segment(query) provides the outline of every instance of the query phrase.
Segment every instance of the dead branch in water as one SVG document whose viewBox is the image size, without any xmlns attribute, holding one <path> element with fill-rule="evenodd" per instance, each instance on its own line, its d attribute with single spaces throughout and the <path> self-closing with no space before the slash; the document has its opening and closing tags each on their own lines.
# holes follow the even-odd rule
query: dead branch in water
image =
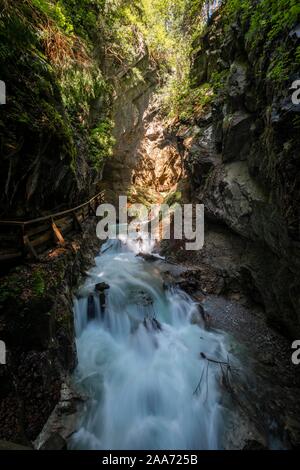
<svg viewBox="0 0 300 470">
<path fill-rule="evenodd" d="M 194 392 L 193 391 L 193 395 L 198 395 L 198 394 L 201 390 L 201 383 L 203 378 L 205 367 L 203 367 L 201 376 L 198 384 Z"/>
<path fill-rule="evenodd" d="M 208 358 L 205 354 L 206 353 L 201 352 L 200 354 L 201 358 L 205 359 L 209 362 L 220 365 L 221 366 L 226 366 L 229 370 L 232 369 L 232 370 L 234 369 L 239 370 L 236 368 L 232 367 L 228 358 L 228 362 L 215 360 L 215 359 Z"/>
<path fill-rule="evenodd" d="M 205 368 L 206 370 L 206 395 L 205 402 L 208 397 L 208 374 L 209 364 L 212 363 L 220 366 L 221 370 L 222 378 L 222 382 L 224 386 L 228 389 L 228 391 L 232 389 L 230 378 L 229 374 L 234 370 L 239 370 L 230 364 L 229 357 L 227 362 L 223 361 L 219 361 L 211 358 L 208 358 L 205 353 L 201 352 L 200 356 L 207 361 L 207 367 L 204 366 L 202 370 L 201 376 L 193 395 L 198 395 L 201 390 L 201 384 L 204 376 Z"/>
</svg>

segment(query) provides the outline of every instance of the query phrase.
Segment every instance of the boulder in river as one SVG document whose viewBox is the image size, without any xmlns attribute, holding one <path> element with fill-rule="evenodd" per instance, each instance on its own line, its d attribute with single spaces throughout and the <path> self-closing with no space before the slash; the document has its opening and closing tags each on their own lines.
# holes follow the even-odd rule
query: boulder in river
<svg viewBox="0 0 300 470">
<path fill-rule="evenodd" d="M 138 257 L 139 257 L 143 258 L 145 261 L 150 262 L 154 262 L 159 260 L 160 259 L 159 257 L 152 254 L 147 253 L 143 253 L 141 252 L 136 255 Z"/>
<path fill-rule="evenodd" d="M 95 285 L 95 288 L 96 292 L 99 292 L 99 297 L 100 303 L 101 311 L 103 314 L 106 306 L 106 300 L 105 291 L 109 289 L 110 287 L 109 285 L 104 282 L 103 282 Z"/>
<path fill-rule="evenodd" d="M 153 317 L 154 318 L 145 318 L 143 322 L 143 324 L 147 331 L 161 331 L 162 329 L 162 327 L 160 323 L 157 319 Z"/>
<path fill-rule="evenodd" d="M 67 443 L 65 439 L 58 433 L 54 431 L 49 437 L 45 443 L 40 448 L 40 450 L 57 450 L 55 451 L 63 450 L 67 450 Z"/>
<path fill-rule="evenodd" d="M 191 318 L 191 323 L 203 327 L 203 323 L 206 325 L 208 325 L 210 321 L 210 317 L 201 304 L 197 304 L 195 311 L 192 313 Z"/>
<path fill-rule="evenodd" d="M 130 293 L 130 296 L 131 302 L 136 304 L 140 306 L 147 307 L 153 305 L 153 300 L 150 294 L 145 291 L 141 289 L 132 289 Z"/>
<path fill-rule="evenodd" d="M 107 283 L 103 282 L 99 283 L 95 285 L 95 290 L 98 292 L 104 292 L 104 291 L 109 289 L 110 287 Z"/>
</svg>

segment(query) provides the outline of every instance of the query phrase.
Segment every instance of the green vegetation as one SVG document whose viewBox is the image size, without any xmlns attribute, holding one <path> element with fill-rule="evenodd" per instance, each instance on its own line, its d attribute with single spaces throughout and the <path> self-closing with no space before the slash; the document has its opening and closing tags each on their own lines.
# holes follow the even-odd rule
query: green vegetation
<svg viewBox="0 0 300 470">
<path fill-rule="evenodd" d="M 272 81 L 280 83 L 285 82 L 294 70 L 295 72 L 300 63 L 300 55 L 298 49 L 291 48 L 288 39 L 288 35 L 293 26 L 295 26 L 299 20 L 300 14 L 300 4 L 298 0 L 226 0 L 224 10 L 224 17 L 227 17 L 227 26 L 239 15 L 243 25 L 247 30 L 246 38 L 250 48 L 254 51 L 259 47 L 263 46 L 265 57 L 271 57 L 270 63 L 267 73 L 267 78 Z"/>
<path fill-rule="evenodd" d="M 189 77 L 192 43 L 203 27 L 201 14 L 204 0 L 29 0 L 22 2 L 11 2 L 4 0 L 4 7 L 0 14 L 0 61 L 4 71 L 1 78 L 10 83 L 12 97 L 8 114 L 0 126 L 0 135 L 4 158 L 8 159 L 12 149 L 18 154 L 20 146 L 20 136 L 25 135 L 31 146 L 27 149 L 29 165 L 40 151 L 38 142 L 46 136 L 54 150 L 69 162 L 70 167 L 76 174 L 77 168 L 78 152 L 83 152 L 96 170 L 100 171 L 106 158 L 111 157 L 113 148 L 111 104 L 116 82 L 115 77 L 130 69 L 126 76 L 133 84 L 144 79 L 137 65 L 138 61 L 147 54 L 160 72 L 162 82 L 165 86 L 162 91 L 164 109 L 171 118 L 185 118 L 204 107 L 211 97 L 211 92 L 206 86 L 193 90 Z M 91 110 L 96 105 L 97 109 L 91 118 Z M 9 133 L 4 136 L 2 131 L 9 128 Z"/>
<path fill-rule="evenodd" d="M 163 109 L 169 119 L 184 119 L 205 106 L 209 94 L 206 89 L 194 90 L 190 81 L 190 62 L 193 40 L 199 35 L 203 28 L 203 20 L 202 15 L 204 0 L 142 0 L 145 20 L 141 30 L 145 38 L 151 54 L 160 66 L 164 85 L 160 91 Z"/>
<path fill-rule="evenodd" d="M 90 139 L 90 158 L 94 168 L 97 170 L 101 169 L 104 159 L 113 155 L 113 147 L 115 143 L 114 137 L 112 135 L 113 123 L 110 119 L 105 119 L 98 124 L 98 126 L 91 130 Z"/>
<path fill-rule="evenodd" d="M 148 188 L 142 188 L 134 186 L 133 186 L 128 189 L 127 193 L 128 201 L 132 204 L 141 204 L 145 206 L 150 208 L 151 204 L 156 204 L 157 202 L 157 194 L 155 191 Z"/>
<path fill-rule="evenodd" d="M 59 156 L 60 160 L 65 160 L 73 171 L 77 172 L 77 161 L 84 156 L 98 172 L 102 169 L 104 160 L 112 155 L 113 139 L 112 135 L 113 125 L 111 121 L 113 85 L 111 78 L 120 70 L 125 69 L 136 58 L 138 38 L 133 25 L 129 23 L 128 15 L 123 16 L 124 8 L 135 10 L 130 1 L 72 0 L 31 0 L 11 2 L 4 0 L 0 12 L 0 57 L 1 77 L 9 86 L 9 101 L 4 115 L 0 122 L 0 142 L 4 164 L 1 179 L 1 186 L 6 189 L 6 198 L 14 197 L 15 190 L 5 178 L 12 167 L 22 173 L 33 164 L 37 156 L 44 157 L 40 152 L 45 152 L 48 159 Z M 18 158 L 22 149 L 22 159 Z M 24 160 L 25 170 L 21 168 Z M 16 180 L 20 177 L 12 175 Z"/>
<path fill-rule="evenodd" d="M 45 290 L 45 282 L 43 274 L 41 270 L 37 270 L 33 272 L 32 279 L 32 290 L 34 295 L 39 297 L 43 295 Z"/>
<path fill-rule="evenodd" d="M 40 269 L 36 269 L 31 273 L 29 275 L 23 267 L 15 268 L 13 273 L 1 279 L 0 288 L 0 304 L 1 304 L 12 299 L 20 300 L 21 295 L 23 300 L 32 295 L 35 297 L 41 297 L 45 293 L 46 285 L 46 274 Z"/>
<path fill-rule="evenodd" d="M 299 46 L 296 48 L 291 46 L 290 32 L 300 19 L 300 4 L 298 0 L 224 0 L 220 11 L 225 35 L 230 33 L 230 28 L 233 23 L 240 23 L 246 38 L 246 46 L 249 53 L 254 55 L 260 49 L 262 63 L 267 64 L 266 68 L 256 71 L 262 78 L 274 83 L 274 86 L 283 86 L 292 74 L 299 68 L 300 58 Z M 178 72 L 174 72 L 169 79 L 163 92 L 164 96 L 165 109 L 172 120 L 189 121 L 200 114 L 218 93 L 222 92 L 227 82 L 229 70 L 225 68 L 212 72 L 209 83 L 195 84 L 190 76 L 190 57 L 201 50 L 199 39 L 206 31 L 206 24 L 201 13 L 207 2 L 194 1 L 194 2 L 185 1 L 184 13 L 179 19 L 180 26 L 175 27 L 175 37 L 181 51 L 175 54 L 178 61 Z M 184 38 L 184 47 L 182 48 L 182 38 Z"/>
<path fill-rule="evenodd" d="M 177 84 L 177 86 L 171 85 L 171 89 L 168 95 L 167 94 L 169 105 L 169 113 L 168 117 L 183 122 L 189 122 L 191 119 L 199 117 L 206 109 L 211 102 L 214 96 L 213 88 L 208 82 L 196 87 L 191 86 L 188 76 L 184 84 Z"/>
<path fill-rule="evenodd" d="M 177 204 L 181 204 L 182 200 L 182 193 L 181 191 L 177 191 L 175 192 L 171 192 L 166 198 L 164 202 L 166 204 L 170 207 L 171 207 Z"/>
<path fill-rule="evenodd" d="M 21 151 L 26 169 L 30 167 L 37 155 L 44 151 L 51 160 L 55 154 L 66 161 L 76 174 L 79 159 L 84 155 L 93 168 L 100 172 L 106 158 L 112 156 L 113 142 L 112 102 L 118 79 L 127 80 L 133 85 L 144 79 L 138 64 L 143 57 L 149 56 L 152 63 L 160 72 L 162 107 L 169 119 L 185 122 L 199 115 L 223 87 L 226 82 L 228 70 L 220 70 L 213 73 L 208 83 L 197 84 L 190 78 L 191 58 L 201 47 L 199 39 L 206 29 L 206 22 L 203 18 L 203 9 L 207 2 L 203 0 L 30 0 L 13 2 L 2 0 L 3 6 L 0 12 L 0 51 L 1 79 L 9 83 L 10 98 L 6 115 L 0 120 L 0 141 L 4 164 L 3 176 L 16 166 L 15 160 Z M 220 16 L 226 30 L 232 22 L 239 21 L 246 35 L 248 52 L 254 54 L 257 49 L 263 50 L 263 69 L 254 72 L 277 84 L 283 84 L 300 65 L 300 48 L 290 48 L 289 32 L 296 23 L 300 14 L 299 0 L 224 0 Z M 1 185 L 6 188 L 7 198 L 15 194 L 15 189 L 1 176 Z M 47 140 L 48 147 L 41 144 Z"/>
</svg>

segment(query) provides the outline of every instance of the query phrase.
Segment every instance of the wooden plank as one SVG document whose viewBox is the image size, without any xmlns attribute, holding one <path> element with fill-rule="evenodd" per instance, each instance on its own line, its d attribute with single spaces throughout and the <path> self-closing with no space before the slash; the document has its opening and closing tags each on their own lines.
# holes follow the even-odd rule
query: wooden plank
<svg viewBox="0 0 300 470">
<path fill-rule="evenodd" d="M 2 243 L 9 244 L 6 252 L 0 253 L 0 261 L 3 261 L 20 257 L 24 257 L 28 254 L 32 255 L 35 259 L 40 259 L 34 247 L 40 247 L 54 241 L 53 238 L 61 245 L 66 244 L 63 235 L 71 231 L 75 222 L 77 229 L 82 230 L 82 223 L 91 215 L 96 215 L 96 210 L 100 202 L 98 201 L 103 201 L 104 195 L 103 191 L 85 203 L 80 205 L 75 208 L 27 221 L 0 221 L 0 226 L 5 227 L 12 227 L 10 230 L 11 234 L 5 233 L 0 237 Z M 20 249 L 14 250 L 13 246 L 19 246 Z M 14 231 L 17 226 L 18 232 Z M 59 219 L 54 221 L 54 217 Z M 8 231 L 5 228 L 4 232 Z"/>
<path fill-rule="evenodd" d="M 75 228 L 76 229 L 82 232 L 83 230 L 81 224 L 81 222 L 82 218 L 76 214 L 76 212 L 74 212 L 73 215 L 74 224 Z M 81 220 L 80 219 L 81 218 Z"/>
<path fill-rule="evenodd" d="M 96 212 L 93 207 L 92 204 L 89 204 L 88 208 L 89 206 L 89 215 L 91 215 L 96 216 Z"/>
<path fill-rule="evenodd" d="M 60 230 L 64 227 L 68 226 L 72 226 L 73 222 L 73 216 L 70 216 L 56 220 L 54 220 L 55 224 L 57 225 Z"/>
<path fill-rule="evenodd" d="M 37 247 L 41 245 L 45 244 L 50 241 L 53 241 L 53 232 L 51 228 L 50 228 L 48 232 L 47 232 L 41 236 L 38 237 L 31 240 L 30 241 L 30 242 L 33 247 Z"/>
<path fill-rule="evenodd" d="M 82 204 L 70 209 L 45 216 L 36 219 L 25 221 L 10 221 L 0 220 L 0 225 L 12 225 L 19 226 L 26 225 L 31 225 L 34 223 L 42 222 L 44 221 L 51 220 L 55 218 L 69 214 L 72 214 L 72 212 L 79 210 L 91 203 L 92 204 L 101 194 L 103 197 L 103 191 L 100 192 L 100 193 L 96 195 L 88 201 Z"/>
<path fill-rule="evenodd" d="M 53 221 L 52 224 L 52 228 L 54 235 L 55 238 L 58 244 L 63 246 L 65 243 L 65 241 L 59 229 L 55 223 Z"/>
<path fill-rule="evenodd" d="M 13 251 L 15 252 L 5 253 L 0 253 L 0 262 L 3 262 L 15 259 L 21 258 L 23 255 L 21 251 Z"/>
<path fill-rule="evenodd" d="M 28 252 L 37 260 L 39 260 L 39 256 L 38 256 L 36 251 L 35 250 L 33 245 L 29 239 L 27 235 L 24 235 L 23 240 L 23 244 L 27 251 Z"/>
<path fill-rule="evenodd" d="M 83 217 L 81 213 L 74 213 L 78 221 L 82 222 L 83 221 Z"/>
<path fill-rule="evenodd" d="M 60 230 L 63 235 L 67 235 L 69 233 L 73 231 L 73 220 L 72 222 L 60 227 Z"/>
<path fill-rule="evenodd" d="M 37 235 L 43 232 L 45 232 L 49 230 L 49 224 L 47 223 L 48 224 L 43 224 L 29 230 L 26 230 L 26 233 L 28 237 L 33 237 L 31 236 Z"/>
</svg>

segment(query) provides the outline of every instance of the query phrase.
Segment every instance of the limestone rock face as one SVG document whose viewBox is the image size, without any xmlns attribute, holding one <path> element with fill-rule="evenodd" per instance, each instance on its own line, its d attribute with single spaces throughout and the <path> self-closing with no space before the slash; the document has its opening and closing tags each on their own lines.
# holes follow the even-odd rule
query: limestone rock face
<svg viewBox="0 0 300 470">
<path fill-rule="evenodd" d="M 240 62 L 235 62 L 231 64 L 229 77 L 228 78 L 228 97 L 232 107 L 239 110 L 244 98 L 248 88 L 248 68 L 247 64 Z"/>
<path fill-rule="evenodd" d="M 124 81 L 120 82 L 113 108 L 113 112 L 115 125 L 114 130 L 114 135 L 116 142 L 113 156 L 107 163 L 104 170 L 104 180 L 108 183 L 111 190 L 117 193 L 126 194 L 127 189 L 131 186 L 133 170 L 136 166 L 137 157 L 140 141 L 145 132 L 144 125 L 144 115 L 149 106 L 151 98 L 157 82 L 157 74 L 156 70 L 151 68 L 149 57 L 145 56 L 138 66 L 143 78 L 136 83 Z"/>
<path fill-rule="evenodd" d="M 239 112 L 237 111 L 236 113 L 226 116 L 223 121 L 223 154 L 222 152 L 223 161 L 241 160 L 246 159 L 251 147 L 252 137 L 251 132 L 252 116 L 248 114 Z"/>
<path fill-rule="evenodd" d="M 204 35 L 196 40 L 192 79 L 199 85 L 210 80 L 213 73 L 223 73 L 226 77 L 221 92 L 212 104 L 209 120 L 204 115 L 194 121 L 189 128 L 185 122 L 177 134 L 185 150 L 185 168 L 190 181 L 193 199 L 204 204 L 206 213 L 207 240 L 202 258 L 208 254 L 206 261 L 216 267 L 222 266 L 234 284 L 244 285 L 245 289 L 264 306 L 268 320 L 283 333 L 294 338 L 300 334 L 300 253 L 299 208 L 300 199 L 299 158 L 300 136 L 295 123 L 299 117 L 299 106 L 292 104 L 290 91 L 276 86 L 267 79 L 262 79 L 262 72 L 267 66 L 269 58 L 265 56 L 263 49 L 252 53 L 243 30 L 239 24 L 233 24 L 226 32 L 218 14 L 213 17 Z M 209 246 L 214 237 L 209 235 L 209 224 L 220 227 L 225 247 L 232 234 L 239 238 L 242 248 L 237 256 L 223 262 L 224 257 L 216 245 Z M 296 46 L 298 40 L 294 33 L 291 48 Z M 291 84 L 295 77 L 290 77 Z"/>
<path fill-rule="evenodd" d="M 170 136 L 165 135 L 164 127 L 158 116 L 153 120 L 148 120 L 152 118 L 147 114 L 145 126 L 146 132 L 140 148 L 136 168 L 133 175 L 134 183 L 139 187 L 148 186 L 158 192 L 168 192 L 174 187 L 179 180 L 182 174 L 182 160 L 178 149 L 176 140 Z"/>
<path fill-rule="evenodd" d="M 116 194 L 126 195 L 133 189 L 135 195 L 140 194 L 154 202 L 161 199 L 160 193 L 168 192 L 172 190 L 180 179 L 183 170 L 182 159 L 177 144 L 176 138 L 166 133 L 164 126 L 159 115 L 159 104 L 155 101 L 153 81 L 147 84 L 143 83 L 140 87 L 131 90 L 121 98 L 122 104 L 118 104 L 115 135 L 117 142 L 114 152 L 114 157 L 107 163 L 104 173 L 104 178 L 112 191 Z"/>
</svg>

